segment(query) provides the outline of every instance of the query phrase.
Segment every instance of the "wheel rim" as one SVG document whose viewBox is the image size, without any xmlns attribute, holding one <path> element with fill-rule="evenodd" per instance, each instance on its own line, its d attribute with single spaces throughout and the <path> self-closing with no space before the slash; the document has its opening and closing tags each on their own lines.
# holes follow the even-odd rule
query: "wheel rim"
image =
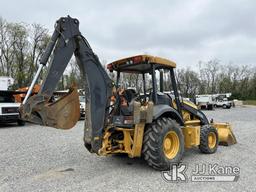
<svg viewBox="0 0 256 192">
<path fill-rule="evenodd" d="M 179 150 L 180 145 L 179 138 L 176 132 L 172 131 L 169 131 L 165 136 L 163 142 L 163 150 L 165 155 L 168 159 L 172 159 L 175 158 Z"/>
<path fill-rule="evenodd" d="M 211 131 L 208 135 L 208 145 L 210 149 L 214 148 L 216 144 L 216 140 L 217 140 L 216 138 L 216 134 L 212 132 Z"/>
</svg>

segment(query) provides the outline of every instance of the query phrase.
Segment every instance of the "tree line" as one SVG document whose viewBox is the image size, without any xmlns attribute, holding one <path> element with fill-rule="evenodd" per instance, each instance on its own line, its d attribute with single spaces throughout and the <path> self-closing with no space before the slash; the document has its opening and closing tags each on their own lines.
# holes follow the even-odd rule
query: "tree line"
<svg viewBox="0 0 256 192">
<path fill-rule="evenodd" d="M 220 60 L 214 59 L 209 61 L 200 61 L 197 66 L 192 67 L 188 66 L 189 67 L 182 68 L 178 66 L 175 72 L 177 83 L 178 88 L 180 92 L 183 97 L 194 98 L 199 94 L 205 94 L 232 93 L 231 99 L 256 100 L 256 67 L 251 67 L 248 65 L 236 65 L 231 63 L 227 64 L 223 64 Z M 122 86 L 127 87 L 133 87 L 137 90 L 142 90 L 142 77 L 136 74 L 130 75 L 126 74 L 122 76 L 121 81 L 123 82 Z M 164 73 L 164 79 L 163 84 L 166 91 L 170 90 L 171 82 L 169 72 Z M 146 84 L 151 85 L 151 78 L 147 77 Z M 156 75 L 159 89 L 159 74 L 157 71 Z M 115 76 L 111 75 L 112 79 L 114 80 Z"/>
<path fill-rule="evenodd" d="M 0 76 L 6 76 L 14 78 L 14 85 L 9 88 L 14 90 L 23 87 L 29 86 L 38 68 L 39 64 L 39 60 L 43 53 L 50 39 L 50 35 L 48 29 L 39 24 L 35 24 L 17 23 L 9 22 L 4 19 L 0 17 Z M 75 63 L 73 58 L 68 66 L 68 69 L 66 70 L 57 86 L 57 89 L 65 89 L 71 86 L 72 82 L 77 81 L 79 86 L 81 79 L 78 68 Z M 45 76 L 48 70 L 43 70 L 43 71 L 39 78 L 39 83 L 41 83 Z"/>
<path fill-rule="evenodd" d="M 48 29 L 39 24 L 13 23 L 7 21 L 0 17 L 0 76 L 9 76 L 15 79 L 12 89 L 16 89 L 22 87 L 29 86 L 39 66 L 39 60 L 50 38 Z M 179 65 L 176 74 L 178 87 L 183 96 L 188 97 L 195 97 L 196 94 L 232 93 L 233 97 L 239 99 L 249 99 L 256 100 L 256 67 L 252 67 L 248 65 L 228 64 L 221 63 L 217 58 L 209 61 L 200 61 L 197 67 L 191 67 L 181 68 Z M 68 66 L 68 68 L 58 84 L 58 89 L 67 89 L 74 81 L 81 89 L 83 86 L 83 82 L 78 67 L 72 59 Z M 127 86 L 134 86 L 138 89 L 140 89 L 142 85 L 142 79 L 137 75 L 125 75 L 122 80 L 126 82 Z M 164 84 L 167 91 L 168 89 L 170 79 L 167 78 Z M 45 76 L 46 72 L 41 75 L 41 80 Z M 105 65 L 107 62 L 104 60 L 101 62 Z M 114 79 L 113 75 L 110 77 Z"/>
<path fill-rule="evenodd" d="M 248 65 L 237 65 L 231 63 L 227 64 L 222 64 L 220 60 L 215 59 L 205 62 L 200 61 L 199 66 L 197 71 L 191 70 L 190 68 L 182 69 L 177 69 L 177 78 L 180 90 L 184 96 L 189 97 L 193 97 L 197 94 L 205 94 L 228 93 L 232 93 L 232 97 L 237 99 L 248 100 L 256 100 L 256 67 L 252 67 Z"/>
<path fill-rule="evenodd" d="M 2 18 L 0 18 L 0 76 L 9 76 L 15 79 L 14 89 L 17 88 L 27 86 L 31 82 L 34 75 L 38 67 L 39 59 L 43 52 L 49 40 L 48 30 L 42 26 L 38 24 L 34 24 L 30 25 L 23 23 L 14 23 L 8 22 Z"/>
</svg>

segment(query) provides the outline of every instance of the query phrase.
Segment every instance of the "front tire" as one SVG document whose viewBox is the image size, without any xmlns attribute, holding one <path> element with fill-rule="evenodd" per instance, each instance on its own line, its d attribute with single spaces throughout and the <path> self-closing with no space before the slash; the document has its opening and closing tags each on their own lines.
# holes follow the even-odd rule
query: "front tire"
<svg viewBox="0 0 256 192">
<path fill-rule="evenodd" d="M 169 169 L 171 164 L 175 164 L 179 163 L 182 158 L 184 151 L 184 137 L 181 129 L 179 124 L 175 121 L 170 118 L 163 117 L 152 123 L 148 125 L 144 135 L 143 144 L 143 148 L 142 152 L 145 160 L 147 161 L 148 165 L 158 170 L 165 170 Z"/>
<path fill-rule="evenodd" d="M 201 152 L 207 154 L 211 154 L 216 152 L 218 147 L 218 134 L 217 129 L 209 125 L 205 125 L 201 127 L 200 134 L 200 143 L 199 148 Z"/>
</svg>

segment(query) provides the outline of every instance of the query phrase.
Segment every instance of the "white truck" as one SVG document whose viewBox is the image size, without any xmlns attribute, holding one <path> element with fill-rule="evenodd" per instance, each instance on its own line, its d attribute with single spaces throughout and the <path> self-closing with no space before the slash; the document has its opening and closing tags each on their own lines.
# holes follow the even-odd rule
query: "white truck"
<svg viewBox="0 0 256 192">
<path fill-rule="evenodd" d="M 20 106 L 20 103 L 15 103 L 15 101 L 13 95 L 16 92 L 14 91 L 8 91 L 9 86 L 10 86 L 14 83 L 14 79 L 10 77 L 2 76 L 0 78 L 0 124 L 7 123 L 12 123 L 17 122 L 19 126 L 20 125 L 24 125 L 25 123 L 24 121 L 20 120 L 19 112 L 18 110 Z"/>
<path fill-rule="evenodd" d="M 22 126 L 26 123 L 20 119 L 19 111 L 20 103 L 15 103 L 15 98 L 14 100 L 13 93 L 14 95 L 15 91 L 8 91 L 4 90 L 6 91 L 0 91 L 0 124 L 13 123 L 18 123 L 18 125 Z"/>
<path fill-rule="evenodd" d="M 233 104 L 233 102 L 228 100 L 228 99 L 231 95 L 231 93 L 226 93 L 224 94 L 218 94 L 214 95 L 215 104 L 213 105 L 216 107 L 223 107 L 221 108 L 227 109 L 231 108 L 231 107 Z"/>
<path fill-rule="evenodd" d="M 221 107 L 225 109 L 227 109 L 231 108 L 232 104 L 232 103 L 230 100 L 229 102 L 227 98 L 222 99 L 224 100 L 218 100 L 215 102 L 215 106 L 217 107 Z"/>
<path fill-rule="evenodd" d="M 201 109 L 213 110 L 214 103 L 213 96 L 211 95 L 196 95 L 196 105 Z"/>
<path fill-rule="evenodd" d="M 80 118 L 84 118 L 85 116 L 85 96 L 81 95 L 80 97 L 79 95 L 80 109 Z"/>
</svg>

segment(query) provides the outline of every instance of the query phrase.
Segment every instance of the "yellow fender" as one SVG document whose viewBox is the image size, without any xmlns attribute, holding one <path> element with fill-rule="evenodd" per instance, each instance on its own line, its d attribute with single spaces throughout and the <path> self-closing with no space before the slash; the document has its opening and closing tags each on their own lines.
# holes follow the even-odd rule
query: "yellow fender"
<svg viewBox="0 0 256 192">
<path fill-rule="evenodd" d="M 219 141 L 219 145 L 229 146 L 230 145 L 236 144 L 237 142 L 236 138 L 233 132 L 230 124 L 228 123 L 212 123 L 212 126 L 216 128 L 218 132 Z"/>
</svg>

